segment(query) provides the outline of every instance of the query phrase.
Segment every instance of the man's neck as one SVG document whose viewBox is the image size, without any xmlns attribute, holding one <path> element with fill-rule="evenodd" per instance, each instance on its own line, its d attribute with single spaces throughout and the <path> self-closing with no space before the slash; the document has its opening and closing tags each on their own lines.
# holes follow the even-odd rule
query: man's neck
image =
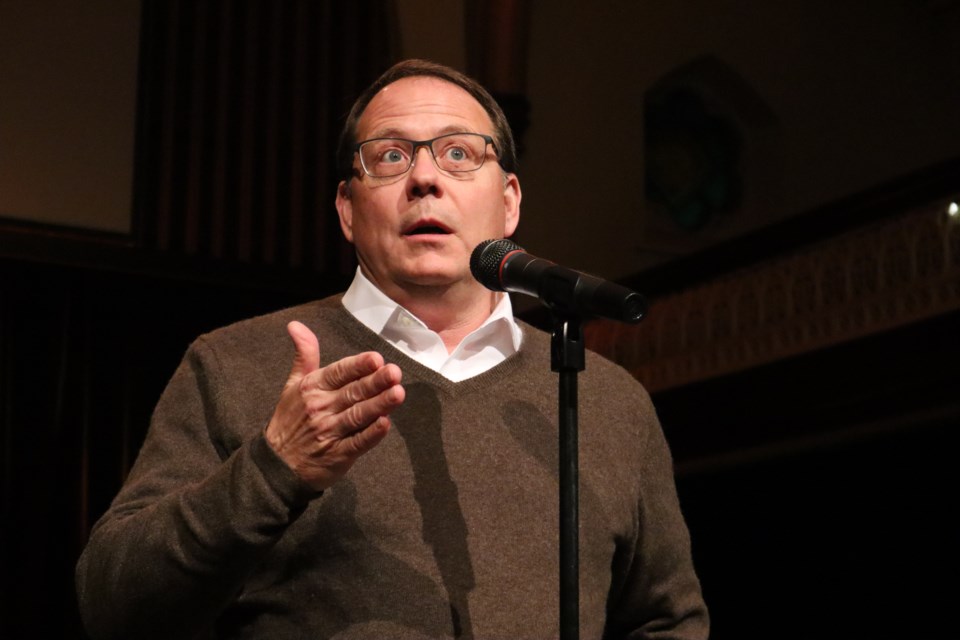
<svg viewBox="0 0 960 640">
<path fill-rule="evenodd" d="M 463 284 L 439 287 L 417 286 L 383 292 L 388 296 L 416 316 L 429 328 L 440 336 L 449 353 L 453 351 L 465 337 L 480 326 L 489 318 L 497 303 L 497 294 L 484 288 L 478 284 Z"/>
</svg>

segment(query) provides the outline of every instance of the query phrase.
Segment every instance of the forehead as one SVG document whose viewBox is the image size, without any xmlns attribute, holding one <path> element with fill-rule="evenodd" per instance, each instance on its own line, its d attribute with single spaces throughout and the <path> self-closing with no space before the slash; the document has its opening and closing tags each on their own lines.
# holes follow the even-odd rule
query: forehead
<svg viewBox="0 0 960 640">
<path fill-rule="evenodd" d="M 385 136 L 396 136 L 424 139 L 449 132 L 464 131 L 492 134 L 493 125 L 490 117 L 477 100 L 461 87 L 441 79 L 427 76 L 404 78 L 388 85 L 379 91 L 370 102 L 359 120 L 357 133 L 359 140 Z"/>
</svg>

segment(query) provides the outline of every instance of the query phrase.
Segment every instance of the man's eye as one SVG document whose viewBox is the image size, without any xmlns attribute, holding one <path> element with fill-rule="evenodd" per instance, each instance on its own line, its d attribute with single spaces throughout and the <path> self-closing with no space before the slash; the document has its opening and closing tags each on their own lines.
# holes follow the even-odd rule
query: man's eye
<svg viewBox="0 0 960 640">
<path fill-rule="evenodd" d="M 387 163 L 400 163 L 405 161 L 405 155 L 398 149 L 391 149 L 380 155 L 380 162 Z"/>
<path fill-rule="evenodd" d="M 460 162 L 466 159 L 469 155 L 466 150 L 460 147 L 450 147 L 446 152 L 447 157 L 451 160 L 455 161 Z"/>
<path fill-rule="evenodd" d="M 457 164 L 461 164 L 469 162 L 472 155 L 470 151 L 467 147 L 454 145 L 450 145 L 443 149 L 442 153 L 442 157 L 444 161 Z"/>
</svg>

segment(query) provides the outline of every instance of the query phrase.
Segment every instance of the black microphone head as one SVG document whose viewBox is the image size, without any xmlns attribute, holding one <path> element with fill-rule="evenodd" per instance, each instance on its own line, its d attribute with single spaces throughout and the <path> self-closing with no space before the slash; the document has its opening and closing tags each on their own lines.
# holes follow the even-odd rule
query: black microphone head
<svg viewBox="0 0 960 640">
<path fill-rule="evenodd" d="M 505 291 L 500 281 L 500 268 L 505 257 L 511 252 L 524 249 L 509 239 L 491 239 L 478 244 L 471 254 L 470 263 L 471 272 L 475 279 L 489 289 L 496 291 Z"/>
</svg>

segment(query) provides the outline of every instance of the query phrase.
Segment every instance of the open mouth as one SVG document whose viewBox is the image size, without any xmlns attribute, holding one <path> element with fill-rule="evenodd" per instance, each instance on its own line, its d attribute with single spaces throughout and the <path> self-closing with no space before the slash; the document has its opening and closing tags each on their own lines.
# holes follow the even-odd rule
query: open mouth
<svg viewBox="0 0 960 640">
<path fill-rule="evenodd" d="M 443 235 L 451 233 L 450 230 L 443 227 L 437 224 L 429 222 L 425 222 L 416 224 L 404 231 L 404 235 Z"/>
</svg>

